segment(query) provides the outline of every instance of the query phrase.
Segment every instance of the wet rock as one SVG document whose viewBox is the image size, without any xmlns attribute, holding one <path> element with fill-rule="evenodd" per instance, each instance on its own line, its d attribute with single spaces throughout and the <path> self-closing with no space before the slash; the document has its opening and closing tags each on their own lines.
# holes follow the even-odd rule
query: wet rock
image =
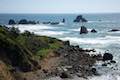
<svg viewBox="0 0 120 80">
<path fill-rule="evenodd" d="M 101 65 L 103 66 L 107 66 L 107 64 L 105 63 L 103 64 Z"/>
<path fill-rule="evenodd" d="M 91 55 L 92 57 L 93 58 L 99 61 L 100 60 L 102 60 L 102 55 L 101 54 L 93 55 L 95 54 Z"/>
<path fill-rule="evenodd" d="M 67 41 L 62 42 L 65 44 L 63 45 L 68 45 L 69 47 L 70 43 L 71 42 Z"/>
<path fill-rule="evenodd" d="M 105 53 L 103 56 L 103 61 L 112 60 L 113 59 L 113 55 L 109 53 Z"/>
<path fill-rule="evenodd" d="M 109 61 L 112 63 L 116 63 L 117 62 L 113 60 Z"/>
<path fill-rule="evenodd" d="M 60 76 L 60 78 L 70 78 L 70 75 L 66 72 L 62 72 Z"/>
<path fill-rule="evenodd" d="M 17 24 L 16 23 L 14 20 L 10 19 L 8 24 L 11 25 Z"/>
<path fill-rule="evenodd" d="M 82 15 L 78 15 L 74 21 L 75 22 L 87 22 L 87 20 L 85 18 L 84 19 Z"/>
<path fill-rule="evenodd" d="M 25 19 L 21 19 L 23 20 L 20 20 L 18 24 L 28 24 L 28 21 Z"/>
<path fill-rule="evenodd" d="M 65 23 L 65 19 L 63 17 L 62 23 Z"/>
<path fill-rule="evenodd" d="M 119 29 L 113 29 L 108 32 L 113 32 L 120 31 Z"/>
<path fill-rule="evenodd" d="M 96 33 L 98 32 L 94 29 L 92 29 L 91 31 L 92 33 Z"/>
<path fill-rule="evenodd" d="M 81 34 L 87 34 L 88 32 L 87 28 L 85 26 L 81 26 L 80 33 Z"/>
<path fill-rule="evenodd" d="M 97 71 L 96 68 L 92 68 L 91 70 L 94 75 L 98 72 Z"/>
</svg>

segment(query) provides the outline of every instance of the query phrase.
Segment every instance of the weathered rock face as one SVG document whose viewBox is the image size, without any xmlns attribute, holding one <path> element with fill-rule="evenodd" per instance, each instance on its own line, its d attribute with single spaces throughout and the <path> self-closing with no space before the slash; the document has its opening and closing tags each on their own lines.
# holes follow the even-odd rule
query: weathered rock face
<svg viewBox="0 0 120 80">
<path fill-rule="evenodd" d="M 92 33 L 96 33 L 98 32 L 94 29 L 92 29 L 91 31 Z"/>
<path fill-rule="evenodd" d="M 83 26 L 81 26 L 80 33 L 81 34 L 87 34 L 88 32 L 87 28 Z"/>
<path fill-rule="evenodd" d="M 112 60 L 113 59 L 113 55 L 109 53 L 105 53 L 103 56 L 103 61 Z"/>
<path fill-rule="evenodd" d="M 14 20 L 10 19 L 8 24 L 11 25 L 12 25 L 16 24 Z"/>
<path fill-rule="evenodd" d="M 85 18 L 84 19 L 82 15 L 78 15 L 74 21 L 75 22 L 87 22 L 87 20 Z"/>
<path fill-rule="evenodd" d="M 119 29 L 113 29 L 108 32 L 113 32 L 120 31 Z"/>
</svg>

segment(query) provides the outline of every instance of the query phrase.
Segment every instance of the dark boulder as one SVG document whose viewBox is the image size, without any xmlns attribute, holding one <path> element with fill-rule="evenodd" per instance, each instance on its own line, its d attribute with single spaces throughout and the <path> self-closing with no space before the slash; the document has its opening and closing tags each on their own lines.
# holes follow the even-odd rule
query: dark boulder
<svg viewBox="0 0 120 80">
<path fill-rule="evenodd" d="M 117 62 L 113 60 L 109 61 L 112 63 L 116 63 Z"/>
<path fill-rule="evenodd" d="M 103 64 L 101 65 L 103 66 L 107 66 L 107 64 L 105 63 Z"/>
<path fill-rule="evenodd" d="M 87 34 L 88 32 L 87 28 L 85 26 L 81 26 L 80 33 L 81 34 Z"/>
<path fill-rule="evenodd" d="M 114 59 L 113 58 L 113 55 L 109 53 L 105 53 L 103 56 L 103 61 L 110 60 Z"/>
<path fill-rule="evenodd" d="M 91 70 L 93 74 L 96 74 L 97 72 L 96 68 L 92 68 Z"/>
<path fill-rule="evenodd" d="M 65 23 L 65 19 L 63 18 L 62 22 Z"/>
<path fill-rule="evenodd" d="M 113 32 L 120 31 L 119 29 L 113 29 L 108 32 Z"/>
<path fill-rule="evenodd" d="M 10 19 L 8 24 L 11 25 L 17 24 L 16 23 L 14 20 Z"/>
<path fill-rule="evenodd" d="M 60 76 L 60 78 L 70 78 L 70 75 L 66 72 L 62 72 Z"/>
<path fill-rule="evenodd" d="M 28 21 L 25 19 L 21 19 L 23 20 L 20 20 L 18 24 L 28 24 Z"/>
<path fill-rule="evenodd" d="M 70 46 L 70 41 L 64 41 L 63 44 L 69 46 Z"/>
<path fill-rule="evenodd" d="M 87 22 L 87 20 L 85 18 L 84 19 L 82 15 L 78 15 L 74 21 L 75 22 Z"/>
<path fill-rule="evenodd" d="M 92 33 L 96 33 L 98 32 L 94 29 L 92 29 L 91 31 Z"/>
</svg>

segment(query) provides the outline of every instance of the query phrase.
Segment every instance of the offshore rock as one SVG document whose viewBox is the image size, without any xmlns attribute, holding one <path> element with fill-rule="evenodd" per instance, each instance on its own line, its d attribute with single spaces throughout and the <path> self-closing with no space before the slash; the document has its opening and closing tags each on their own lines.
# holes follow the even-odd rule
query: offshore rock
<svg viewBox="0 0 120 80">
<path fill-rule="evenodd" d="M 80 33 L 81 34 L 87 34 L 88 32 L 87 28 L 85 26 L 81 26 Z"/>
</svg>

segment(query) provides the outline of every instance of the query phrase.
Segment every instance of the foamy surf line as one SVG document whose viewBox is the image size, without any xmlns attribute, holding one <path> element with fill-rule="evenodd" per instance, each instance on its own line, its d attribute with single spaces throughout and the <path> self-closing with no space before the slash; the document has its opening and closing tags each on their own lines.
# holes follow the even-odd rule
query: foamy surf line
<svg viewBox="0 0 120 80">
<path fill-rule="evenodd" d="M 81 28 L 76 28 L 78 29 L 69 29 L 69 31 L 78 31 L 76 32 L 80 31 Z M 90 32 L 92 29 L 88 29 L 90 28 L 86 29 Z"/>
<path fill-rule="evenodd" d="M 119 41 L 120 43 L 120 37 L 116 36 L 105 36 L 107 37 L 93 38 L 84 38 L 72 37 L 68 37 L 60 38 L 60 39 L 65 41 L 68 40 L 73 44 L 102 44 L 102 45 L 110 43 L 108 44 L 115 44 L 113 43 L 118 44 L 120 44 Z"/>
<path fill-rule="evenodd" d="M 63 35 L 68 33 L 70 32 L 60 31 L 47 31 L 41 30 L 37 32 L 35 32 L 35 34 L 47 36 L 53 36 L 51 37 Z"/>
<path fill-rule="evenodd" d="M 23 31 L 27 30 L 31 32 L 34 32 L 35 31 L 49 29 L 53 30 L 59 27 L 48 26 L 50 25 L 43 25 L 39 24 L 37 25 L 7 25 L 8 27 L 12 27 L 19 28 L 21 32 L 25 32 Z"/>
</svg>

